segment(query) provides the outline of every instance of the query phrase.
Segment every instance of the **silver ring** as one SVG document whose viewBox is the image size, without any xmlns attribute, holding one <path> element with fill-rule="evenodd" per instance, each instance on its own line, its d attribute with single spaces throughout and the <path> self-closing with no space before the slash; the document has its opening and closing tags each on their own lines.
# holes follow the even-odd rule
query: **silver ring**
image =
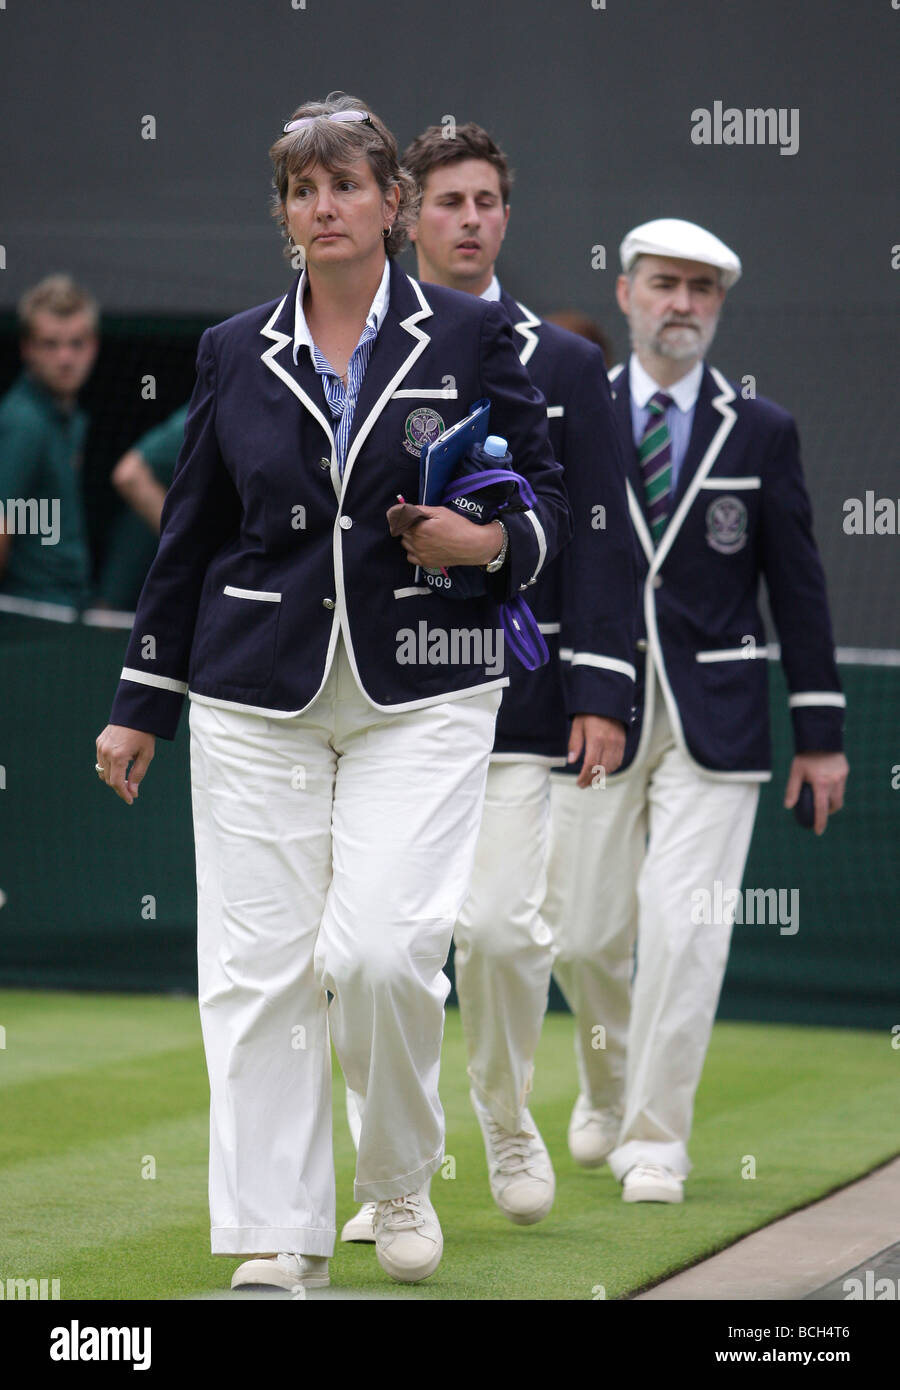
<svg viewBox="0 0 900 1390">
<path fill-rule="evenodd" d="M 104 766 L 96 762 L 95 769 L 98 774 L 102 774 L 105 770 Z"/>
</svg>

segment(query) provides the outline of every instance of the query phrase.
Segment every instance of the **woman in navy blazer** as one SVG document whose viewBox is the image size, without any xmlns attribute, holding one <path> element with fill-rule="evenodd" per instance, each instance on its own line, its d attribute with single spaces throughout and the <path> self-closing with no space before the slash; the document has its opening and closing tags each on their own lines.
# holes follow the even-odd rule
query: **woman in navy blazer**
<svg viewBox="0 0 900 1390">
<path fill-rule="evenodd" d="M 349 1084 L 365 1098 L 354 1196 L 376 1202 L 377 1258 L 392 1277 L 413 1282 L 434 1272 L 443 1241 L 428 1189 L 443 1154 L 444 1127 L 437 1087 L 446 980 L 442 969 L 470 872 L 504 671 L 496 605 L 531 585 L 569 536 L 571 521 L 545 424 L 545 403 L 522 369 L 502 307 L 410 279 L 392 262 L 415 212 L 414 184 L 399 164 L 394 136 L 357 99 L 339 95 L 299 107 L 272 148 L 275 215 L 303 269 L 285 296 L 237 315 L 203 334 L 183 446 L 164 508 L 159 549 L 142 592 L 109 724 L 97 740 L 97 774 L 131 805 L 154 752 L 154 736 L 174 737 L 185 695 L 189 695 L 193 810 L 197 858 L 199 999 L 211 1092 L 210 1197 L 213 1253 L 249 1256 L 231 1284 L 325 1285 L 336 1233 L 330 1104 L 330 1034 Z M 535 507 L 483 527 L 440 507 L 402 539 L 391 538 L 385 512 L 401 496 L 417 498 L 420 448 L 489 397 L 492 430 L 507 437 L 517 467 L 535 490 Z M 488 597 L 457 602 L 415 581 L 413 566 L 488 565 Z"/>
</svg>

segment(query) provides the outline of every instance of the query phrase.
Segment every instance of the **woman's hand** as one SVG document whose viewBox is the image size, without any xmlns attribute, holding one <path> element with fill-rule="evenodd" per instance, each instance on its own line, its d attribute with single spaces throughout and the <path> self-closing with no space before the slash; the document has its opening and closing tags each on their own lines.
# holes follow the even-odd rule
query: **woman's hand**
<svg viewBox="0 0 900 1390">
<path fill-rule="evenodd" d="M 449 508 L 424 506 L 419 509 L 427 514 L 427 519 L 420 521 L 402 535 L 401 539 L 410 563 L 433 569 L 455 565 L 485 565 L 497 556 L 503 544 L 503 533 L 500 524 L 495 521 L 483 526 L 470 521 Z"/>
<path fill-rule="evenodd" d="M 118 796 L 130 805 L 137 798 L 139 786 L 154 756 L 155 748 L 155 738 L 153 734 L 118 725 L 108 725 L 96 739 L 97 762 L 104 770 L 97 775 L 112 788 Z M 125 778 L 127 766 L 133 759 L 133 764 L 127 782 Z"/>
</svg>

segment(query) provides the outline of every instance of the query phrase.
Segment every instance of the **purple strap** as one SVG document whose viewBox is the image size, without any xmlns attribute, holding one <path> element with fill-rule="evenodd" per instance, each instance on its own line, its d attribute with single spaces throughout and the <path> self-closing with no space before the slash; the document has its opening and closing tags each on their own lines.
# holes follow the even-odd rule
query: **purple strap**
<svg viewBox="0 0 900 1390">
<path fill-rule="evenodd" d="M 527 504 L 533 508 L 536 504 L 535 495 L 527 479 L 512 470 L 504 469 L 496 469 L 483 471 L 454 479 L 445 491 L 440 505 L 444 505 L 458 495 L 481 490 L 497 483 L 514 481 L 518 484 L 519 490 Z"/>
<path fill-rule="evenodd" d="M 528 670 L 535 670 L 549 661 L 549 653 L 545 640 L 531 611 L 520 594 L 499 606 L 499 615 L 506 642 L 521 664 Z M 503 482 L 514 481 L 528 506 L 536 506 L 535 495 L 527 479 L 513 470 L 505 469 L 494 469 L 482 471 L 454 479 L 443 495 L 440 505 L 445 505 L 461 494 L 466 495 Z"/>
<path fill-rule="evenodd" d="M 549 653 L 546 643 L 533 614 L 520 594 L 500 606 L 499 611 L 503 630 L 508 644 L 516 657 L 529 670 L 535 670 L 549 661 Z"/>
</svg>

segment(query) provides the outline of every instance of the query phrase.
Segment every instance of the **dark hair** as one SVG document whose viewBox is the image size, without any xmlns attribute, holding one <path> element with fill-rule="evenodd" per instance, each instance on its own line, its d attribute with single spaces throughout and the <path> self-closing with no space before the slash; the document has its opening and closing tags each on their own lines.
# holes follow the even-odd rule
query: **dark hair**
<svg viewBox="0 0 900 1390">
<path fill-rule="evenodd" d="M 273 184 L 275 191 L 271 200 L 271 210 L 285 237 L 284 255 L 289 259 L 292 253 L 283 209 L 291 176 L 298 176 L 317 163 L 334 173 L 361 157 L 366 157 L 376 181 L 384 195 L 395 185 L 399 185 L 400 201 L 390 237 L 385 240 L 385 252 L 391 256 L 403 250 L 408 238 L 408 229 L 416 220 L 419 198 L 413 179 L 399 163 L 397 141 L 378 116 L 361 99 L 339 92 L 331 92 L 324 101 L 309 101 L 296 108 L 288 120 L 329 115 L 337 111 L 360 110 L 368 112 L 369 122 L 342 123 L 322 120 L 280 137 L 270 148 L 269 155 L 273 165 Z"/>
<path fill-rule="evenodd" d="M 513 178 L 506 155 L 483 128 L 473 122 L 460 126 L 430 126 L 412 141 L 403 155 L 403 163 L 413 176 L 421 192 L 432 169 L 447 164 L 468 159 L 487 160 L 497 171 L 503 205 L 508 204 Z"/>
</svg>

